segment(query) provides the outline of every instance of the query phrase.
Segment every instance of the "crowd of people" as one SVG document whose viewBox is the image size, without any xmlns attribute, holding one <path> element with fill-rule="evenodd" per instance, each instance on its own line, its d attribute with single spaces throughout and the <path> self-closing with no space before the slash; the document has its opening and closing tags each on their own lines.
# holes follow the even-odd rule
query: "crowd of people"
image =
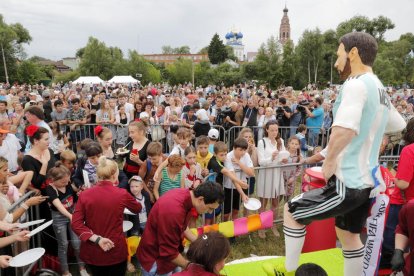
<svg viewBox="0 0 414 276">
<path fill-rule="evenodd" d="M 173 87 L 163 84 L 143 87 L 125 84 L 57 84 L 47 87 L 40 85 L 0 84 L 0 179 L 1 183 L 0 228 L 5 231 L 16 230 L 15 222 L 30 219 L 25 213 L 32 206 L 39 206 L 40 219 L 53 219 L 53 227 L 42 234 L 42 244 L 48 256 L 58 256 L 62 275 L 70 275 L 68 263 L 68 243 L 73 247 L 81 275 L 123 275 L 126 270 L 135 272 L 138 263 L 144 275 L 165 275 L 182 270 L 178 275 L 218 275 L 230 250 L 228 240 L 218 233 L 210 233 L 197 238 L 189 228 L 212 224 L 221 218 L 225 221 L 248 215 L 246 208 L 240 215 L 241 204 L 254 194 L 261 200 L 260 212 L 271 209 L 276 222 L 280 201 L 291 202 L 299 179 L 303 173 L 301 164 L 319 162 L 326 158 L 332 163 L 331 151 L 318 153 L 326 146 L 333 122 L 332 108 L 335 101 L 342 100 L 335 85 L 319 88 L 311 85 L 298 92 L 287 86 L 273 91 L 264 85 L 241 84 L 230 87 L 212 86 L 195 88 L 190 84 Z M 384 266 L 389 266 L 395 250 L 405 251 L 407 241 L 394 243 L 399 211 L 405 203 L 412 199 L 413 166 L 412 162 L 414 89 L 387 89 L 388 97 L 398 112 L 408 123 L 406 132 L 383 136 L 380 152 L 402 156 L 396 174 L 396 186 L 401 196 L 395 196 L 392 200 L 383 247 Z M 24 246 L 12 248 L 4 247 L 0 257 L 0 267 L 6 268 L 11 255 L 27 248 L 27 231 L 22 231 L 0 239 L 1 247 L 19 240 Z M 286 220 L 286 208 L 284 232 L 288 247 L 304 237 L 306 221 L 299 215 Z M 134 262 L 129 260 L 125 236 L 142 236 Z M 35 195 L 27 200 L 11 213 L 8 208 L 28 191 L 33 191 Z M 122 228 L 125 208 L 129 210 L 127 218 L 134 224 L 126 234 Z M 185 236 L 192 243 L 185 257 L 182 253 L 182 241 Z M 274 224 L 270 231 L 277 237 L 281 237 Z M 266 238 L 266 230 L 259 230 L 259 238 Z M 298 254 L 288 251 L 291 260 L 295 261 Z M 342 114 L 342 126 L 346 127 L 348 118 Z M 297 206 L 288 205 L 293 214 Z M 397 233 L 405 234 L 401 225 Z"/>
</svg>

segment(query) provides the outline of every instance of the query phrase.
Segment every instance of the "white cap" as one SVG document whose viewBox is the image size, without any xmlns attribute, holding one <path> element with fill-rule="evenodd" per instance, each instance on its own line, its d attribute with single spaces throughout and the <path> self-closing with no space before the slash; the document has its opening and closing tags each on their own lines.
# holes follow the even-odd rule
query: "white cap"
<svg viewBox="0 0 414 276">
<path fill-rule="evenodd" d="M 146 112 L 141 112 L 139 117 L 140 119 L 149 118 L 150 117 L 148 113 Z"/>
<path fill-rule="evenodd" d="M 209 119 L 207 113 L 208 112 L 204 109 L 199 109 L 195 114 L 198 119 L 202 121 L 208 121 Z"/>
<path fill-rule="evenodd" d="M 216 129 L 210 129 L 208 133 L 208 137 L 214 139 L 219 139 L 219 131 Z"/>
</svg>

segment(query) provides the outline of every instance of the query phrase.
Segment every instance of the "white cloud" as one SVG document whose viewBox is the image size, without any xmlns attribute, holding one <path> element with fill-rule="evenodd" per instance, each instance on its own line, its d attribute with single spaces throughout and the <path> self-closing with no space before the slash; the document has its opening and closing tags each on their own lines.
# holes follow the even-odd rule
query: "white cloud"
<svg viewBox="0 0 414 276">
<path fill-rule="evenodd" d="M 243 32 L 246 51 L 254 51 L 272 35 L 277 36 L 285 2 L 280 1 L 262 0 L 258 1 L 252 0 L 217 0 L 203 1 L 181 0 L 168 1 L 164 0 L 99 0 L 53 0 L 0 0 L 0 10 L 8 23 L 19 22 L 29 30 L 33 38 L 32 43 L 25 47 L 29 55 L 38 55 L 54 59 L 59 59 L 66 56 L 73 56 L 77 49 L 85 45 L 89 36 L 94 36 L 111 46 L 118 46 L 125 50 L 138 48 L 141 53 L 159 53 L 163 45 L 179 46 L 188 45 L 195 52 L 208 45 L 213 34 L 217 32 L 222 38 L 234 26 Z M 381 15 L 389 17 L 396 25 L 395 29 L 386 33 L 386 39 L 397 39 L 401 33 L 413 32 L 411 20 L 414 8 L 410 0 L 387 1 L 383 0 L 339 0 L 335 1 L 317 0 L 292 0 L 287 2 L 293 39 L 296 43 L 304 30 L 318 27 L 323 31 L 336 28 L 339 23 L 356 15 L 365 15 L 371 18 Z"/>
</svg>

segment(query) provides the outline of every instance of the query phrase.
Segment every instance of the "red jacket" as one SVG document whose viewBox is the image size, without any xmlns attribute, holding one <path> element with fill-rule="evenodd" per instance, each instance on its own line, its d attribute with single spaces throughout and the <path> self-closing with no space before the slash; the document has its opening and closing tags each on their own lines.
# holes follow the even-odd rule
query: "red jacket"
<svg viewBox="0 0 414 276">
<path fill-rule="evenodd" d="M 217 274 L 205 271 L 203 266 L 202 266 L 195 264 L 190 264 L 187 269 L 187 270 L 177 273 L 173 274 L 175 276 L 175 275 L 178 276 L 217 276 Z"/>
<path fill-rule="evenodd" d="M 182 242 L 184 237 L 184 231 L 186 230 L 191 214 L 192 203 L 190 191 L 187 189 L 176 188 L 169 191 L 159 198 L 153 207 L 147 221 L 144 232 L 137 251 L 137 257 L 142 267 L 148 272 L 156 261 L 157 265 L 157 274 L 163 274 L 171 272 L 176 266 L 171 261 L 177 257 L 183 250 Z"/>
<path fill-rule="evenodd" d="M 132 213 L 139 213 L 142 207 L 126 190 L 113 186 L 113 183 L 109 181 L 100 181 L 92 188 L 82 192 L 79 197 L 72 219 L 72 229 L 79 237 L 81 241 L 80 257 L 85 263 L 98 266 L 106 266 L 120 263 L 127 260 L 128 252 L 125 237 L 123 231 L 123 222 L 124 208 L 128 208 Z M 94 234 L 110 239 L 116 246 L 105 253 L 99 246 L 88 240 Z"/>
</svg>

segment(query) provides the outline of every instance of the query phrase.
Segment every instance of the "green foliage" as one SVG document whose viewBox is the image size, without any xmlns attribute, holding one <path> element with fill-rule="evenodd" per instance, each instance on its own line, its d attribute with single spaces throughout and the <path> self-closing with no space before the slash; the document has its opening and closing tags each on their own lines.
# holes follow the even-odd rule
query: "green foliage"
<svg viewBox="0 0 414 276">
<path fill-rule="evenodd" d="M 28 30 L 23 27 L 20 23 L 12 24 L 7 24 L 4 19 L 0 13 L 0 54 L 3 55 L 4 54 L 5 59 L 10 82 L 14 81 L 19 80 L 17 73 L 17 60 L 25 56 L 23 49 L 22 44 L 29 43 L 32 39 L 30 35 Z M 1 57 L 0 76 L 0 82 L 6 81 L 5 70 L 2 58 Z M 1 48 L 3 48 L 3 52 L 1 52 Z"/>
<path fill-rule="evenodd" d="M 54 78 L 54 82 L 66 83 L 70 81 L 72 81 L 80 77 L 81 75 L 79 71 L 78 70 L 74 70 L 74 71 L 63 73 L 57 73 Z"/>
<path fill-rule="evenodd" d="M 161 73 L 159 69 L 158 69 L 152 64 L 147 61 L 140 55 L 134 50 L 133 51 L 129 51 L 129 57 L 127 62 L 128 74 L 134 76 L 137 74 L 142 74 L 142 78 L 140 79 L 141 81 L 144 85 L 150 83 L 159 83 L 161 80 Z"/>
<path fill-rule="evenodd" d="M 79 66 L 79 70 L 82 75 L 89 76 L 98 76 L 104 80 L 109 79 L 112 75 L 113 60 L 115 59 L 112 54 L 110 48 L 106 47 L 105 42 L 100 42 L 97 38 L 90 37 L 86 46 Z"/>
<path fill-rule="evenodd" d="M 357 31 L 362 32 L 366 32 L 372 35 L 380 42 L 384 40 L 384 33 L 388 30 L 395 28 L 395 24 L 388 18 L 382 15 L 371 20 L 365 16 L 355 16 L 350 19 L 339 24 L 336 30 L 337 32 L 338 38 L 342 36 L 347 33 Z"/>
<path fill-rule="evenodd" d="M 218 34 L 216 33 L 213 37 L 208 47 L 208 55 L 209 59 L 212 64 L 218 64 L 224 62 L 228 57 L 228 51 L 227 53 L 226 47 L 223 42 L 220 38 Z"/>
<path fill-rule="evenodd" d="M 41 66 L 34 62 L 29 60 L 25 60 L 20 63 L 17 70 L 17 77 L 20 82 L 25 83 L 31 84 L 35 84 L 42 80 L 46 79 L 47 77 Z"/>
<path fill-rule="evenodd" d="M 168 78 L 169 83 L 173 85 L 192 81 L 192 71 L 193 65 L 191 60 L 187 59 L 180 58 L 172 64 L 170 64 L 166 66 L 166 70 Z"/>
<path fill-rule="evenodd" d="M 190 47 L 185 45 L 186 46 L 176 47 L 178 48 L 173 48 L 169 45 L 164 45 L 166 46 L 162 46 L 162 53 L 165 54 L 190 54 Z"/>
</svg>

